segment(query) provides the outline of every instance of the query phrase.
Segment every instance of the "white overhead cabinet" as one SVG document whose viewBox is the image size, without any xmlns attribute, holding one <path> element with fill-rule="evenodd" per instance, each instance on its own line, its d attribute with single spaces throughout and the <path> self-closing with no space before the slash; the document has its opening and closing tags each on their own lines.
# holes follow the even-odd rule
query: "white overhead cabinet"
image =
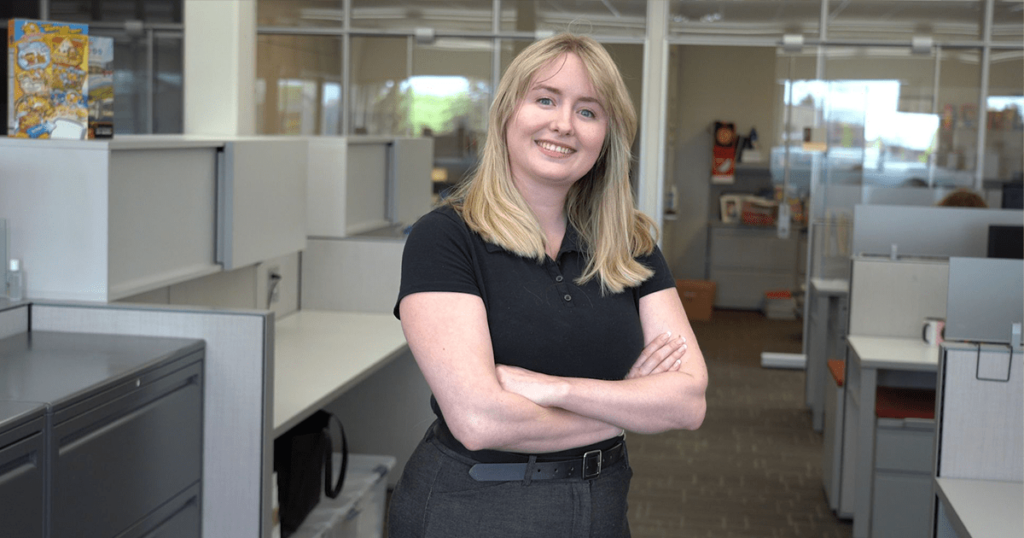
<svg viewBox="0 0 1024 538">
<path fill-rule="evenodd" d="M 215 259 L 216 217 L 216 155 L 224 141 L 152 136 L 143 137 L 120 137 L 106 141 L 77 141 L 0 139 L 0 213 L 9 223 L 9 256 L 22 259 L 27 296 L 36 299 L 88 300 L 106 302 L 220 271 Z"/>
<path fill-rule="evenodd" d="M 0 139 L 0 218 L 6 219 L 9 227 L 9 257 L 21 259 L 25 274 L 26 296 L 32 299 L 111 301 L 300 251 L 306 247 L 306 140 L 268 137 L 214 138 L 171 136 L 122 136 L 109 140 L 76 141 Z"/>
</svg>

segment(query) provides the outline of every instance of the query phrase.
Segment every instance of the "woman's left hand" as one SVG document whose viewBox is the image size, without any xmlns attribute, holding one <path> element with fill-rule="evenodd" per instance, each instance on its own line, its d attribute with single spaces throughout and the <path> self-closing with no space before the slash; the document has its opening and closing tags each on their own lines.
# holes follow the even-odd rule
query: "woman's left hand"
<svg viewBox="0 0 1024 538">
<path fill-rule="evenodd" d="M 504 390 L 520 395 L 541 406 L 548 406 L 557 390 L 558 378 L 518 367 L 505 365 L 496 365 L 496 372 L 499 383 Z"/>
</svg>

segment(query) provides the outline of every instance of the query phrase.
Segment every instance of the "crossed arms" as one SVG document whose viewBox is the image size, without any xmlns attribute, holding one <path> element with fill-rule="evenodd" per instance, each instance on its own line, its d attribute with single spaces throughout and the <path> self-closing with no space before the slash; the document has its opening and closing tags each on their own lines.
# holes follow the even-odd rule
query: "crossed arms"
<svg viewBox="0 0 1024 538">
<path fill-rule="evenodd" d="M 470 450 L 491 449 L 528 453 L 552 452 L 591 444 L 620 434 L 624 430 L 649 434 L 674 429 L 697 429 L 705 416 L 706 365 L 675 289 L 669 288 L 641 297 L 639 311 L 646 346 L 624 380 L 613 381 L 549 376 L 510 366 L 495 365 L 484 304 L 478 295 L 437 291 L 407 295 L 399 305 L 403 329 L 412 352 L 445 417 L 454 436 Z"/>
</svg>

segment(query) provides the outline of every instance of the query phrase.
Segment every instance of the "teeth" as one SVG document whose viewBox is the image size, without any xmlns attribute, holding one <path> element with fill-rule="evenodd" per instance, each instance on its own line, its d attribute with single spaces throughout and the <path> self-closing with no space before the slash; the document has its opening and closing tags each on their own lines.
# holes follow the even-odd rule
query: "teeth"
<svg viewBox="0 0 1024 538">
<path fill-rule="evenodd" d="M 573 150 L 569 148 L 552 144 L 545 142 L 539 142 L 538 144 L 543 148 L 552 151 L 558 152 L 564 154 L 570 154 Z"/>
</svg>

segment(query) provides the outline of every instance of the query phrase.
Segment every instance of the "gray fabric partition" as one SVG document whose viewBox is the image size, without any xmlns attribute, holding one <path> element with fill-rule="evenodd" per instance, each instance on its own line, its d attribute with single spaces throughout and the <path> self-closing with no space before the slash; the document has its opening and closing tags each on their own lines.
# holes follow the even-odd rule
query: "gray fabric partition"
<svg viewBox="0 0 1024 538">
<path fill-rule="evenodd" d="M 953 257 L 949 263 L 949 283 L 945 332 L 946 339 L 976 342 L 1001 343 L 1009 344 L 1011 340 L 1011 324 L 1024 322 L 1024 264 L 1021 260 Z"/>
<path fill-rule="evenodd" d="M 0 310 L 0 338 L 5 338 L 12 335 L 22 333 L 28 330 L 29 322 L 29 309 L 27 305 L 23 305 Z"/>
<path fill-rule="evenodd" d="M 856 205 L 854 213 L 853 254 L 889 255 L 895 243 L 899 256 L 974 257 L 985 257 L 987 252 L 988 227 L 993 224 L 1006 225 L 1020 225 L 1024 220 L 1024 211 L 1019 210 L 879 205 Z"/>
<path fill-rule="evenodd" d="M 31 326 L 33 330 L 200 338 L 206 341 L 204 432 L 204 461 L 202 521 L 203 536 L 221 538 L 248 538 L 269 536 L 272 454 L 273 362 L 273 313 L 258 311 L 225 311 L 125 305 L 97 305 L 37 304 L 32 305 Z"/>
</svg>

